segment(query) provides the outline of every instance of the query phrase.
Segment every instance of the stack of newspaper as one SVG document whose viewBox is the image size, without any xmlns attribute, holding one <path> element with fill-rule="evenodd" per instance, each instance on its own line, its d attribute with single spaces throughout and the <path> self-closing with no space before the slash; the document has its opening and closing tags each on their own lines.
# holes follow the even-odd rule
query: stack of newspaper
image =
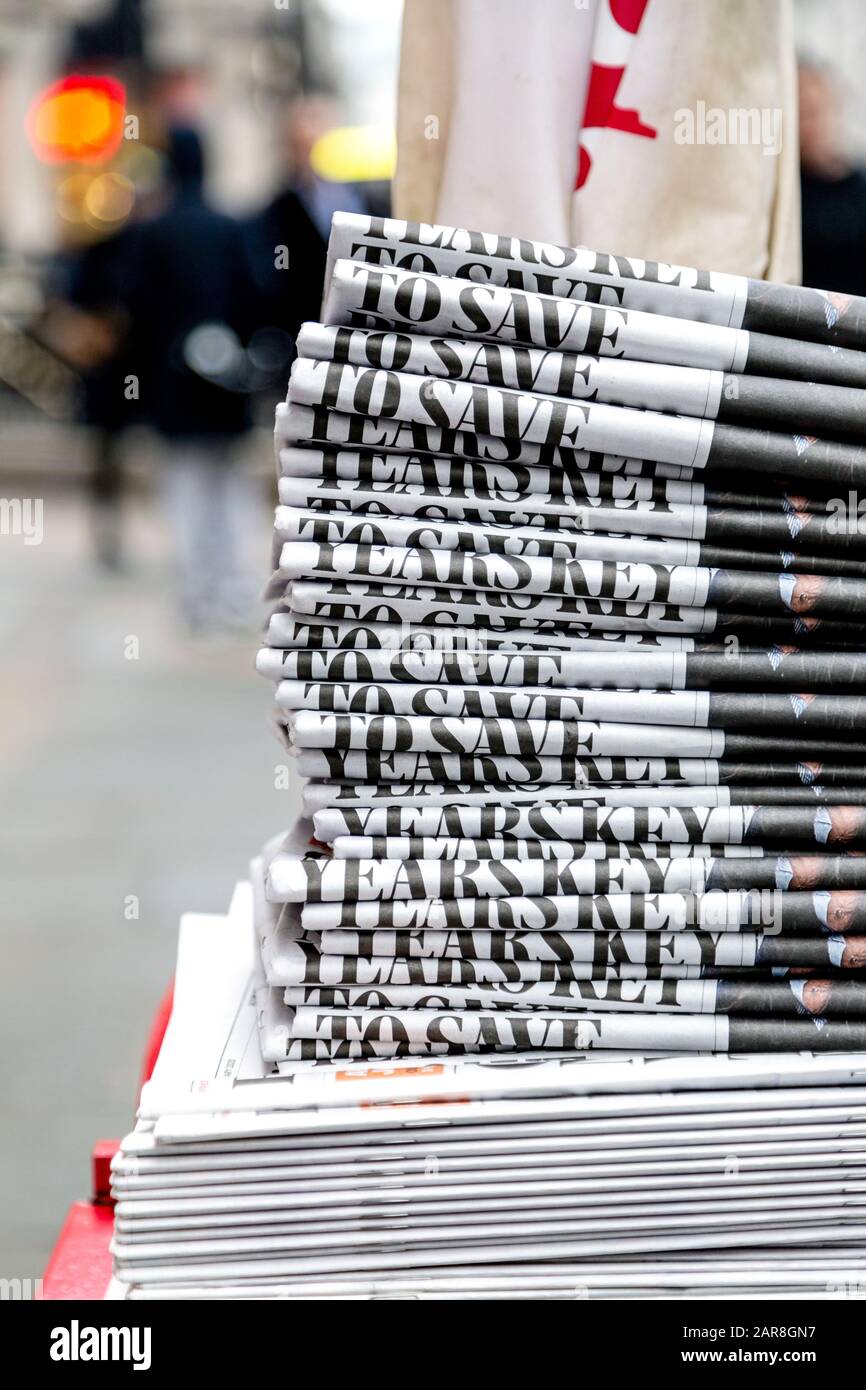
<svg viewBox="0 0 866 1390">
<path fill-rule="evenodd" d="M 815 1056 L 547 1058 L 527 1066 L 499 1056 L 373 1067 L 266 1064 L 259 1053 L 251 895 L 246 884 L 237 891 L 228 917 L 185 917 L 181 930 L 174 1013 L 153 1077 L 143 1090 L 138 1121 L 115 1161 L 115 1296 L 137 1299 L 414 1297 L 444 1299 L 774 1296 L 820 1298 L 862 1296 L 866 1217 L 866 1058 L 853 1055 Z"/>
<path fill-rule="evenodd" d="M 268 968 L 283 1058 L 356 1058 L 519 1049 L 829 1050 L 866 1046 L 866 644 L 866 544 L 848 495 L 866 476 L 866 304 L 807 290 L 443 228 L 338 214 L 332 231 L 323 323 L 304 325 L 277 433 L 279 488 L 271 595 L 276 602 L 258 669 L 276 682 L 276 724 L 305 782 L 310 845 L 266 850 L 262 894 L 277 910 L 281 969 Z"/>
<path fill-rule="evenodd" d="M 226 918 L 184 919 L 173 1022 L 135 1125 L 115 1161 L 117 1287 L 130 1297 L 694 1297 L 862 1294 L 866 1227 L 866 544 L 856 503 L 866 461 L 866 302 L 736 277 L 443 228 L 338 214 L 332 232 L 322 324 L 305 325 L 277 430 L 279 485 L 269 628 L 257 667 L 275 686 L 275 730 L 303 780 L 303 819 L 264 848 Z"/>
</svg>

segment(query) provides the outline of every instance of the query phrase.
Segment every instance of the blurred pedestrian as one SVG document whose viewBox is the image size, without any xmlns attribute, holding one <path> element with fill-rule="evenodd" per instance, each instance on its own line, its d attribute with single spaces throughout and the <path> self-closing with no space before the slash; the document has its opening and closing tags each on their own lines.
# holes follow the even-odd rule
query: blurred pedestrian
<svg viewBox="0 0 866 1390">
<path fill-rule="evenodd" d="M 128 308 L 134 327 L 140 412 L 166 443 L 163 476 L 165 501 L 175 532 L 183 608 L 190 627 L 200 631 L 248 619 L 256 587 L 243 562 L 244 544 L 250 533 L 249 513 L 253 503 L 253 483 L 240 451 L 251 422 L 245 345 L 256 324 L 256 296 L 241 226 L 235 219 L 210 207 L 204 196 L 204 160 L 201 138 L 192 128 L 171 131 L 167 157 L 170 198 L 165 210 L 136 230 L 134 267 L 128 287 Z"/>
<path fill-rule="evenodd" d="M 843 132 L 839 80 L 831 71 L 804 62 L 799 67 L 799 113 L 803 244 L 803 282 L 814 287 L 855 295 L 866 295 L 866 172 L 854 164 L 846 150 Z"/>
<path fill-rule="evenodd" d="M 310 158 L 317 139 L 338 124 L 337 106 L 323 94 L 297 97 L 287 110 L 284 126 L 283 156 L 288 181 L 269 204 L 249 225 L 258 284 L 265 305 L 269 325 L 283 329 L 294 339 L 301 324 L 319 317 L 331 219 L 335 211 L 364 212 L 367 205 L 354 185 L 322 178 L 315 171 Z"/>
<path fill-rule="evenodd" d="M 129 272 L 133 231 L 129 227 L 84 247 L 66 259 L 58 298 L 51 308 L 52 330 L 61 353 L 79 373 L 81 382 L 80 415 L 88 433 L 90 468 L 87 486 L 97 563 L 112 572 L 123 568 L 123 437 L 135 414 L 124 394 L 124 379 L 129 367 L 129 321 L 122 305 L 122 287 Z"/>
</svg>

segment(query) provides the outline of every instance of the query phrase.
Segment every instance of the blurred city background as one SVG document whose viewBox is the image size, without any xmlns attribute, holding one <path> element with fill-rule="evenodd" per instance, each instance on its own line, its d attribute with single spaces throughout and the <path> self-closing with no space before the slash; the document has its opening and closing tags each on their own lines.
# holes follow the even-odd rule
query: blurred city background
<svg viewBox="0 0 866 1390">
<path fill-rule="evenodd" d="M 0 0 L 0 572 L 3 649 L 0 799 L 3 823 L 2 1058 L 3 1166 L 0 1276 L 38 1277 L 70 1201 L 88 1192 L 91 1141 L 129 1128 L 150 1018 L 171 977 L 179 913 L 223 910 L 251 855 L 296 812 L 295 792 L 275 789 L 283 754 L 268 730 L 269 692 L 252 670 L 271 540 L 273 406 L 284 392 L 294 327 L 319 311 L 327 224 L 335 206 L 388 210 L 400 0 L 39 0 Z"/>
<path fill-rule="evenodd" d="M 268 692 L 253 674 L 260 592 L 268 572 L 274 401 L 284 393 L 296 325 L 318 311 L 328 222 L 336 207 L 388 211 L 401 0 L 0 0 L 0 573 L 3 679 L 0 689 L 0 800 L 4 905 L 0 1007 L 4 1156 L 0 1224 L 0 1277 L 38 1277 L 70 1200 L 87 1193 L 90 1144 L 130 1126 L 143 1047 L 153 1011 L 171 976 L 178 915 L 184 910 L 221 911 L 252 853 L 296 812 L 296 793 L 279 789 L 282 754 L 267 729 Z M 866 293 L 866 97 L 861 79 L 866 10 L 857 0 L 798 0 L 807 278 Z"/>
</svg>

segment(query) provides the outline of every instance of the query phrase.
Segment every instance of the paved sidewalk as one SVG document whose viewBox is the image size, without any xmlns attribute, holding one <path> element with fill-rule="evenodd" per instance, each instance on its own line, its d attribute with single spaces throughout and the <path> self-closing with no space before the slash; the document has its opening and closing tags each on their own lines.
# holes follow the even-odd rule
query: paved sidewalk
<svg viewBox="0 0 866 1390">
<path fill-rule="evenodd" d="M 176 619 L 164 531 L 150 503 L 132 499 L 130 569 L 117 579 L 98 572 L 91 558 L 85 505 L 75 494 L 58 492 L 45 497 L 43 545 L 26 547 L 17 537 L 0 537 L 0 634 L 3 674 L 0 690 L 0 867 L 3 895 L 0 989 L 0 1097 L 4 1142 L 0 1229 L 0 1278 L 39 1276 L 69 1201 L 88 1192 L 91 1141 L 123 1133 L 132 1119 L 141 1054 L 153 1010 L 171 975 L 178 914 L 185 910 L 221 911 L 250 856 L 295 813 L 297 793 L 274 790 L 274 767 L 285 760 L 268 729 L 269 687 L 253 673 L 255 636 L 191 644 Z M 251 538 L 265 578 L 270 522 L 264 499 L 259 537 Z M 127 659 L 131 638 L 138 640 L 138 659 Z"/>
</svg>

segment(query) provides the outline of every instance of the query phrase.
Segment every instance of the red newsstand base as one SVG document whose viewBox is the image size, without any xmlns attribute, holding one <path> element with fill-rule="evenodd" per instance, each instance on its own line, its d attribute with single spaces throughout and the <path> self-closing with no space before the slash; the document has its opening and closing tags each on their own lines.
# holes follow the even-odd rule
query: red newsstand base
<svg viewBox="0 0 866 1390">
<path fill-rule="evenodd" d="M 112 1262 L 109 1248 L 113 1230 L 113 1208 L 109 1205 L 79 1200 L 71 1207 L 44 1274 L 40 1298 L 44 1300 L 103 1300 L 111 1275 Z"/>
</svg>

